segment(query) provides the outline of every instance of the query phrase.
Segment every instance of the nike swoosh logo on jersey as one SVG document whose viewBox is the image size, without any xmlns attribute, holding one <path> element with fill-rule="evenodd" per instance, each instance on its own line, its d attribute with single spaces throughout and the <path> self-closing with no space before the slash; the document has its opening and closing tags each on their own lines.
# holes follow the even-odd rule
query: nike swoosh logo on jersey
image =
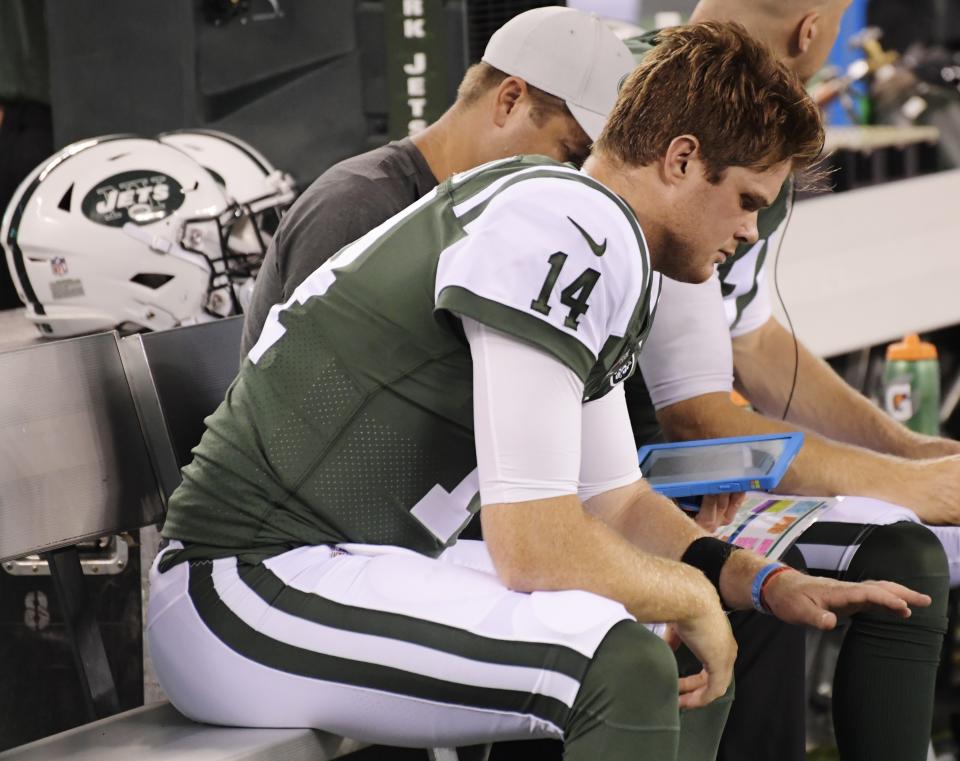
<svg viewBox="0 0 960 761">
<path fill-rule="evenodd" d="M 586 240 L 593 254 L 599 257 L 603 256 L 606 250 L 607 245 L 607 241 L 606 237 L 600 245 L 574 220 L 568 216 L 567 218 L 576 228 Z"/>
</svg>

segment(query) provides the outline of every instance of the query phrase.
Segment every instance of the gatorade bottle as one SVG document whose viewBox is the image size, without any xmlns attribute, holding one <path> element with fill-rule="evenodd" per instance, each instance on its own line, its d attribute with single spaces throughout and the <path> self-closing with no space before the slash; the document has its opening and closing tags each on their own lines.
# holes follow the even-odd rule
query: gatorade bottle
<svg viewBox="0 0 960 761">
<path fill-rule="evenodd" d="M 939 435 L 940 382 L 937 350 L 933 344 L 921 341 L 917 334 L 909 334 L 900 342 L 889 345 L 886 354 L 886 364 L 883 376 L 883 401 L 885 410 L 895 419 L 903 423 L 913 431 L 933 435 Z"/>
</svg>

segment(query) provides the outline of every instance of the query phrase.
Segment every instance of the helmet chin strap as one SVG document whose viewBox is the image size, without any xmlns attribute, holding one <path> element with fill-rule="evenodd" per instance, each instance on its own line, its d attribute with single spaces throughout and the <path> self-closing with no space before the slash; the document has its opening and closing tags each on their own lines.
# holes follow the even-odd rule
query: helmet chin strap
<svg viewBox="0 0 960 761">
<path fill-rule="evenodd" d="M 161 254 L 176 256 L 196 264 L 209 272 L 210 280 L 204 310 L 213 317 L 222 317 L 243 312 L 236 285 L 227 270 L 226 262 L 222 257 L 212 260 L 201 254 L 184 248 L 179 243 L 159 234 L 153 234 L 143 227 L 127 221 L 122 228 L 124 233 L 148 246 L 151 250 Z M 170 230 L 171 226 L 167 225 L 165 229 Z M 225 298 L 218 294 L 225 294 Z M 214 284 L 222 279 L 220 283 Z"/>
<path fill-rule="evenodd" d="M 175 245 L 172 241 L 160 235 L 156 235 L 152 234 L 142 227 L 131 222 L 125 222 L 121 229 L 125 234 L 146 245 L 155 252 L 168 254 Z"/>
<path fill-rule="evenodd" d="M 171 255 L 175 255 L 202 266 L 207 269 L 211 264 L 201 255 L 183 248 L 179 243 L 159 234 L 153 234 L 145 228 L 128 221 L 121 228 L 125 234 L 144 244 L 157 253 Z"/>
</svg>

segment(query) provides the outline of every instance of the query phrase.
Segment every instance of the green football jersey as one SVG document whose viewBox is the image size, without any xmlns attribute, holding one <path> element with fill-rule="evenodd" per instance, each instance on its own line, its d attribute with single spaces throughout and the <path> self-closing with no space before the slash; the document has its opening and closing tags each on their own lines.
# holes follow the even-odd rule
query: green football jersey
<svg viewBox="0 0 960 761">
<path fill-rule="evenodd" d="M 648 329 L 658 287 L 635 215 L 620 198 L 584 173 L 541 157 L 519 157 L 492 163 L 446 181 L 416 203 L 343 249 L 305 280 L 287 303 L 275 306 L 221 406 L 207 420 L 207 430 L 170 501 L 164 535 L 192 545 L 178 559 L 232 555 L 263 557 L 300 545 L 354 542 L 396 545 L 434 556 L 451 544 L 480 505 L 473 428 L 472 361 L 459 316 L 472 318 L 553 355 L 585 382 L 584 401 L 600 397 L 632 371 L 639 346 Z"/>
</svg>

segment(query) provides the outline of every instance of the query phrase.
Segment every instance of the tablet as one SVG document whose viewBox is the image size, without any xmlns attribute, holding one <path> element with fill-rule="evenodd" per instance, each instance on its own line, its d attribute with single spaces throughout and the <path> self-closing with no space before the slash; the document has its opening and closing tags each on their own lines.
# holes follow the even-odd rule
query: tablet
<svg viewBox="0 0 960 761">
<path fill-rule="evenodd" d="M 683 497 L 707 494 L 771 489 L 777 485 L 802 445 L 804 435 L 800 432 L 703 440 L 649 445 L 639 448 L 638 453 L 642 475 L 653 489 L 669 497 Z"/>
</svg>

